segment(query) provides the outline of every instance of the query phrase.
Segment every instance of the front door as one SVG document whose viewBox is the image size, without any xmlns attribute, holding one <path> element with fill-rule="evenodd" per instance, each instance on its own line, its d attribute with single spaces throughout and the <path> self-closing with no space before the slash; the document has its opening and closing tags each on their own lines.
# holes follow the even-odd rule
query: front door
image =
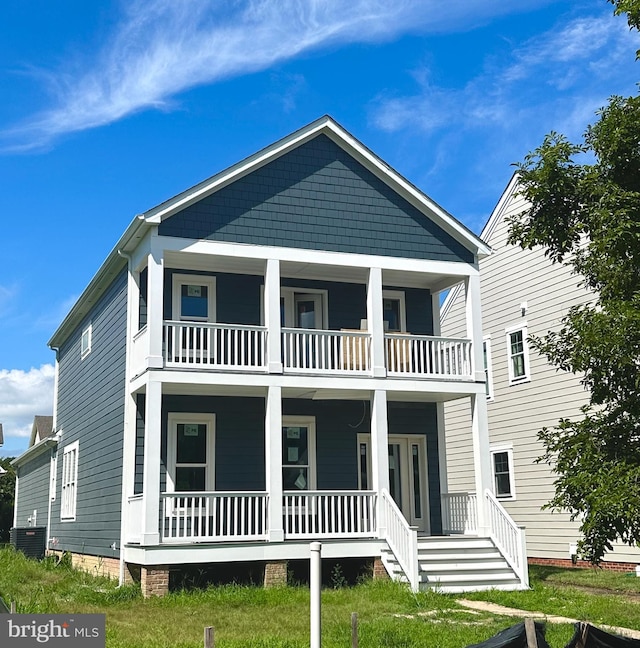
<svg viewBox="0 0 640 648">
<path fill-rule="evenodd" d="M 426 446 L 424 437 L 416 435 L 389 435 L 388 440 L 389 475 L 389 492 L 407 520 L 413 526 L 417 526 L 420 533 L 428 533 L 429 527 L 428 502 L 428 494 L 426 474 Z M 366 490 L 371 488 L 370 434 L 360 434 L 359 439 L 359 487 Z"/>
</svg>

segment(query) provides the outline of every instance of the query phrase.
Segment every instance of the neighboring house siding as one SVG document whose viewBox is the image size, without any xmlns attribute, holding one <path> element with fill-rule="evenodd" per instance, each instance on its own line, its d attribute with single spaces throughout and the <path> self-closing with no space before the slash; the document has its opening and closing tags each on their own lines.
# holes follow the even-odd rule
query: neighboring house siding
<svg viewBox="0 0 640 648">
<path fill-rule="evenodd" d="M 159 234 L 167 236 L 210 239 L 229 242 L 434 260 L 473 262 L 473 254 L 348 154 L 325 135 L 321 135 L 192 205 L 164 221 L 159 227 Z"/>
<path fill-rule="evenodd" d="M 17 505 L 17 527 L 29 526 L 28 518 L 32 516 L 34 511 L 37 511 L 36 520 L 36 526 L 46 526 L 48 514 L 50 474 L 51 450 L 47 450 L 19 468 L 18 473 L 19 483 Z"/>
<path fill-rule="evenodd" d="M 161 489 L 165 490 L 166 480 L 167 415 L 172 412 L 214 413 L 216 418 L 215 429 L 215 488 L 222 491 L 265 490 L 264 426 L 265 402 L 260 398 L 177 396 L 165 396 L 163 400 L 163 428 Z M 283 403 L 283 416 L 314 416 L 316 424 L 316 450 L 317 488 L 323 490 L 354 490 L 358 488 L 358 433 L 369 432 L 371 416 L 368 401 L 317 401 L 285 399 Z M 413 434 L 426 436 L 428 482 L 432 533 L 441 533 L 441 524 L 436 409 L 433 404 L 389 403 L 388 413 L 390 434 Z"/>
<path fill-rule="evenodd" d="M 505 329 L 526 322 L 528 335 L 540 336 L 559 328 L 561 318 L 567 314 L 571 306 L 589 301 L 594 298 L 577 284 L 581 281 L 565 267 L 551 264 L 542 249 L 524 250 L 507 244 L 508 225 L 502 217 L 486 240 L 495 252 L 480 262 L 483 334 L 490 336 L 494 398 L 488 402 L 490 445 L 513 444 L 516 500 L 502 502 L 517 523 L 526 527 L 528 556 L 542 558 L 569 558 L 569 543 L 575 543 L 579 537 L 577 523 L 572 523 L 567 514 L 540 509 L 554 495 L 553 475 L 549 466 L 535 461 L 544 452 L 536 434 L 544 427 L 553 427 L 561 417 L 580 417 L 579 408 L 587 402 L 588 396 L 581 385 L 579 376 L 557 370 L 533 350 L 529 350 L 531 381 L 509 385 L 507 342 Z M 469 400 L 446 403 L 447 478 L 450 492 L 474 489 L 473 475 L 469 468 L 471 457 L 470 411 Z M 454 336 L 464 334 L 464 298 L 461 290 L 442 321 L 443 335 Z M 640 552 L 627 548 L 607 555 L 608 560 L 638 561 Z M 521 212 L 527 206 L 519 196 L 512 196 L 506 206 L 504 217 Z M 522 315 L 521 304 L 527 302 L 526 313 Z"/>
<path fill-rule="evenodd" d="M 51 535 L 58 540 L 54 548 L 102 556 L 117 556 L 118 552 L 109 547 L 115 542 L 119 547 L 120 537 L 125 378 L 127 287 L 126 271 L 121 271 L 79 327 L 69 337 L 59 351 L 58 413 L 57 428 L 63 433 L 58 449 L 57 496 L 52 511 Z M 76 517 L 74 521 L 61 521 L 60 499 L 64 448 L 79 440 Z M 91 353 L 81 359 L 80 342 L 81 334 L 90 321 L 92 326 Z"/>
</svg>

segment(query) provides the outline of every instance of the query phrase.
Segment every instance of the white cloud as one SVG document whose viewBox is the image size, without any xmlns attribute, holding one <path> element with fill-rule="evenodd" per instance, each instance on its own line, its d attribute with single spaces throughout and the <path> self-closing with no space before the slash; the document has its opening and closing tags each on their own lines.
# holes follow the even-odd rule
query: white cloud
<svg viewBox="0 0 640 648">
<path fill-rule="evenodd" d="M 0 421 L 3 425 L 5 440 L 11 437 L 29 437 L 34 415 L 51 415 L 53 409 L 54 367 L 49 364 L 45 364 L 38 368 L 32 368 L 28 371 L 18 370 L 0 370 Z"/>
<path fill-rule="evenodd" d="M 52 72 L 38 71 L 37 78 L 44 80 L 56 98 L 53 106 L 0 134 L 4 150 L 26 150 L 46 145 L 62 134 L 105 125 L 141 110 L 170 108 L 172 97 L 187 89 L 235 75 L 261 70 L 308 50 L 336 43 L 373 41 L 391 38 L 402 32 L 421 30 L 426 31 L 464 30 L 489 17 L 546 3 L 550 0 L 521 0 L 515 8 L 502 0 L 451 0 L 444 11 L 441 3 L 434 0 L 352 0 L 346 3 L 341 0 L 238 0 L 234 2 L 207 2 L 203 0 L 135 0 L 127 4 L 122 21 L 95 57 L 76 62 L 74 68 Z"/>
</svg>

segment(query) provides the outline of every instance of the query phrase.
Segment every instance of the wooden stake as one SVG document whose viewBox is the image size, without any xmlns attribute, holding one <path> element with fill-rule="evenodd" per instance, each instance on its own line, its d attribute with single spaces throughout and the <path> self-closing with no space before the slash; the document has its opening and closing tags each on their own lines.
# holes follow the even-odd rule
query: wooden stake
<svg viewBox="0 0 640 648">
<path fill-rule="evenodd" d="M 527 643 L 527 648 L 538 648 L 535 626 L 534 620 L 530 618 L 526 618 L 524 622 L 525 623 L 525 627 Z"/>
<path fill-rule="evenodd" d="M 12 614 L 16 614 L 16 603 L 15 601 L 11 601 L 10 604 L 10 613 Z"/>
<path fill-rule="evenodd" d="M 204 627 L 204 648 L 214 648 L 214 627 Z"/>
<path fill-rule="evenodd" d="M 351 614 L 351 634 L 352 648 L 358 648 L 358 616 L 355 612 Z"/>
</svg>

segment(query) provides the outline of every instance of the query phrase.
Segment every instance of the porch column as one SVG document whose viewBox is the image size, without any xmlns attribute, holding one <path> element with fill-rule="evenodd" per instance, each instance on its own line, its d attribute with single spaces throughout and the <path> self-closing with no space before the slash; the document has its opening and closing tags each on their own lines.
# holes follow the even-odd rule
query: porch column
<svg viewBox="0 0 640 648">
<path fill-rule="evenodd" d="M 371 451 L 372 473 L 372 487 L 379 497 L 382 490 L 389 490 L 389 471 L 388 438 L 387 395 L 386 390 L 374 390 L 371 396 Z M 384 529 L 386 529 L 386 520 L 381 519 L 380 512 L 382 507 L 379 507 L 379 532 L 380 536 L 384 535 Z"/>
<path fill-rule="evenodd" d="M 443 402 L 436 403 L 437 417 L 438 458 L 440 491 L 441 497 L 448 492 L 448 478 L 446 453 L 445 407 Z M 435 292 L 431 294 L 432 306 L 433 335 L 437 337 L 442 336 L 441 326 L 440 303 L 440 292 Z"/>
<path fill-rule="evenodd" d="M 477 273 L 468 277 L 465 281 L 465 297 L 466 325 L 467 337 L 472 341 L 472 374 L 475 382 L 485 382 L 484 362 L 483 353 L 483 335 L 481 311 L 480 277 Z"/>
<path fill-rule="evenodd" d="M 489 447 L 490 443 L 489 436 L 486 396 L 484 392 L 471 396 L 472 440 L 474 462 L 475 484 L 478 508 L 478 535 L 486 535 L 488 531 L 488 523 L 485 506 L 484 493 L 486 489 L 491 489 L 491 468 Z"/>
<path fill-rule="evenodd" d="M 143 501 L 141 545 L 159 545 L 160 536 L 158 527 L 160 496 L 161 431 L 161 413 L 162 385 L 160 381 L 148 380 L 146 385 L 145 408 L 145 425 L 143 475 Z"/>
<path fill-rule="evenodd" d="M 267 331 L 267 367 L 269 373 L 283 373 L 283 369 L 281 347 L 282 343 L 281 339 L 280 280 L 280 263 L 278 259 L 267 259 L 265 269 L 264 292 L 264 320 Z"/>
<path fill-rule="evenodd" d="M 371 364 L 374 377 L 386 377 L 386 368 L 384 342 L 383 299 L 382 296 L 382 272 L 381 268 L 370 268 L 369 273 L 367 291 L 367 316 L 368 330 L 371 335 Z"/>
<path fill-rule="evenodd" d="M 155 232 L 151 240 L 151 251 L 148 256 L 147 277 L 147 326 L 149 345 L 147 364 L 148 368 L 163 368 L 163 361 L 162 345 L 163 339 L 163 322 L 164 278 L 163 252 L 158 242 Z"/>
<path fill-rule="evenodd" d="M 282 388 L 278 386 L 270 386 L 267 393 L 266 404 L 265 429 L 265 452 L 266 490 L 268 494 L 268 540 L 274 542 L 280 542 L 284 540 L 283 520 L 282 514 L 283 506 L 282 455 Z"/>
</svg>

